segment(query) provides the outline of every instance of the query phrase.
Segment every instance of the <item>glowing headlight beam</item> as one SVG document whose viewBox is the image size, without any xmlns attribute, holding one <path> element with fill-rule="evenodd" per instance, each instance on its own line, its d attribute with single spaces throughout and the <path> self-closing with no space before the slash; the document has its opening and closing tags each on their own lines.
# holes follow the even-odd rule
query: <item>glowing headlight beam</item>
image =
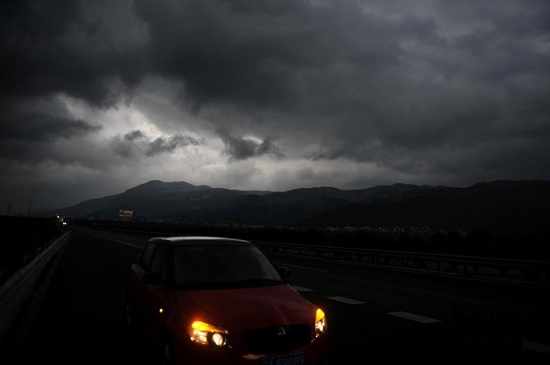
<svg viewBox="0 0 550 365">
<path fill-rule="evenodd" d="M 227 337 L 228 331 L 226 330 L 201 321 L 194 321 L 188 329 L 191 341 L 203 345 L 213 344 L 219 347 L 224 346 L 227 342 Z"/>
<path fill-rule="evenodd" d="M 326 317 L 324 311 L 319 308 L 316 310 L 315 321 L 315 336 L 316 338 L 325 333 L 327 328 Z"/>
</svg>

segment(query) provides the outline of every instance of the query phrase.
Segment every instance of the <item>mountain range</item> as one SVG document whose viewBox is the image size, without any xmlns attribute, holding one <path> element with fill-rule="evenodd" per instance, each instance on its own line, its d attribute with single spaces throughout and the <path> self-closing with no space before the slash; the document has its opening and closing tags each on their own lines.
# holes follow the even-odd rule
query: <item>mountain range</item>
<svg viewBox="0 0 550 365">
<path fill-rule="evenodd" d="M 88 219 L 122 219 L 119 215 L 120 210 L 133 211 L 132 220 L 169 221 L 188 223 L 217 223 L 311 227 L 376 227 L 417 226 L 449 230 L 461 229 L 466 230 L 482 229 L 497 232 L 540 234 L 548 234 L 550 218 L 550 181 L 538 180 L 481 182 L 466 188 L 405 184 L 382 185 L 364 189 L 343 190 L 332 187 L 301 188 L 282 192 L 251 190 L 235 190 L 201 185 L 197 186 L 183 181 L 171 182 L 152 180 L 115 195 L 84 201 L 76 205 L 57 210 L 55 213 L 73 218 Z"/>
</svg>

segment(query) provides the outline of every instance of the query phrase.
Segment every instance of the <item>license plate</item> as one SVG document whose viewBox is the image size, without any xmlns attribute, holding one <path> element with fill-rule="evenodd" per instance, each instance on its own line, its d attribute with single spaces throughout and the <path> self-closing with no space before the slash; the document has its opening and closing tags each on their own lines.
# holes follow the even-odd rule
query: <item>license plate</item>
<svg viewBox="0 0 550 365">
<path fill-rule="evenodd" d="M 262 365 L 302 365 L 305 363 L 304 358 L 304 354 L 302 353 L 296 353 L 298 354 L 294 354 L 280 357 L 262 358 Z"/>
</svg>

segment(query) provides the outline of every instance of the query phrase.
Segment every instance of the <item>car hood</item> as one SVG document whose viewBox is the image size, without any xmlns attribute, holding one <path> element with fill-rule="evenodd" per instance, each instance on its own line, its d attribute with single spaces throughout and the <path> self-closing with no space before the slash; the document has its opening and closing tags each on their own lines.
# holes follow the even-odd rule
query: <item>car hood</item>
<svg viewBox="0 0 550 365">
<path fill-rule="evenodd" d="M 200 320 L 226 329 L 234 333 L 240 333 L 245 330 L 281 325 L 313 323 L 315 316 L 315 305 L 308 301 L 291 286 L 284 284 L 273 286 L 247 288 L 215 290 L 200 290 L 178 291 L 175 295 L 175 301 L 178 311 L 188 317 L 188 321 Z"/>
</svg>

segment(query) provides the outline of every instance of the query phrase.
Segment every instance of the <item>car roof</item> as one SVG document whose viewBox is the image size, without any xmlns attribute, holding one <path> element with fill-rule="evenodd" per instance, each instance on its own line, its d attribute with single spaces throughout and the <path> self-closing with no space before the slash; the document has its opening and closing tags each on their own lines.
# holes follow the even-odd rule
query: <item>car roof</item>
<svg viewBox="0 0 550 365">
<path fill-rule="evenodd" d="M 149 242 L 159 243 L 176 246 L 191 244 L 195 245 L 198 244 L 202 245 L 217 244 L 238 244 L 251 245 L 251 241 L 226 237 L 206 236 L 170 236 L 166 237 L 153 237 L 149 239 Z"/>
</svg>

